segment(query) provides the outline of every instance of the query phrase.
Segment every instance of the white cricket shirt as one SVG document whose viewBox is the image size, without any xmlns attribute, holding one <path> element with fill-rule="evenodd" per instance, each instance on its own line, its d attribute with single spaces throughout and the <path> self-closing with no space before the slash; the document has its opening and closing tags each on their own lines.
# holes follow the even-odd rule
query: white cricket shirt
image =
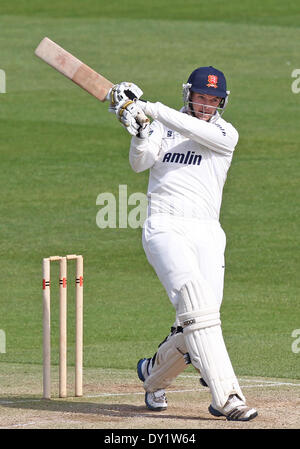
<svg viewBox="0 0 300 449">
<path fill-rule="evenodd" d="M 223 188 L 231 162 L 234 149 L 238 141 L 238 133 L 232 125 L 221 118 L 218 112 L 209 123 L 184 113 L 184 109 L 177 111 L 158 102 L 154 103 L 147 102 L 143 107 L 145 113 L 153 119 L 149 137 L 145 139 L 133 137 L 131 141 L 129 159 L 133 170 L 140 172 L 150 168 L 150 172 L 147 195 L 149 200 L 148 215 L 156 213 L 165 213 L 182 217 L 204 219 L 219 219 Z"/>
</svg>

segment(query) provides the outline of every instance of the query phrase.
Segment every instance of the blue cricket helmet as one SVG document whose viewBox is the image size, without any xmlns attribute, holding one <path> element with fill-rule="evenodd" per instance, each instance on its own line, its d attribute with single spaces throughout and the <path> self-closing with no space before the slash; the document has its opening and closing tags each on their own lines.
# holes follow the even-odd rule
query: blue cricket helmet
<svg viewBox="0 0 300 449">
<path fill-rule="evenodd" d="M 187 82 L 191 85 L 190 90 L 194 92 L 200 93 L 217 96 L 217 97 L 226 98 L 227 94 L 226 89 L 226 81 L 224 73 L 211 66 L 207 67 L 200 67 L 194 70 L 189 77 Z"/>
<path fill-rule="evenodd" d="M 226 79 L 224 75 L 221 71 L 217 69 L 212 66 L 206 67 L 200 67 L 194 70 L 189 77 L 187 83 L 183 85 L 183 97 L 184 103 L 191 111 L 193 114 L 193 108 L 190 99 L 191 92 L 193 92 L 211 95 L 219 97 L 222 99 L 219 105 L 218 110 L 221 115 L 223 113 L 228 101 L 228 95 L 231 93 L 227 89 Z"/>
</svg>

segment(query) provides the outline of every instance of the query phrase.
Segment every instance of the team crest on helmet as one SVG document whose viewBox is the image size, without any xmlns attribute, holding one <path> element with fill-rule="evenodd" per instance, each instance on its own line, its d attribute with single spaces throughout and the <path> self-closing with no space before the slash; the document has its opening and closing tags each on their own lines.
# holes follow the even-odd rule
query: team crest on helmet
<svg viewBox="0 0 300 449">
<path fill-rule="evenodd" d="M 207 87 L 211 87 L 216 88 L 219 86 L 217 84 L 218 80 L 218 76 L 214 75 L 208 75 L 208 84 L 206 84 Z"/>
</svg>

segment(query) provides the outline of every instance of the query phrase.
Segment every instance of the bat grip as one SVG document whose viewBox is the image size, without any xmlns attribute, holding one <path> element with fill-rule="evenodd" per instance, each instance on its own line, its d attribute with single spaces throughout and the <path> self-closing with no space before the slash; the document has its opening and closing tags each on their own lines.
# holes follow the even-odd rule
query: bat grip
<svg viewBox="0 0 300 449">
<path fill-rule="evenodd" d="M 137 120 L 140 124 L 141 125 L 145 123 L 151 122 L 150 121 L 148 117 L 147 117 L 143 111 L 141 111 L 137 113 Z"/>
<path fill-rule="evenodd" d="M 150 121 L 149 119 L 145 114 L 141 109 L 141 111 L 137 113 L 137 121 L 138 121 L 140 125 L 143 125 L 145 123 L 151 122 Z M 144 102 L 146 102 L 146 100 L 144 100 L 137 98 L 135 94 L 129 90 L 125 90 L 124 92 L 130 100 L 134 101 L 134 102 L 138 100 Z"/>
</svg>

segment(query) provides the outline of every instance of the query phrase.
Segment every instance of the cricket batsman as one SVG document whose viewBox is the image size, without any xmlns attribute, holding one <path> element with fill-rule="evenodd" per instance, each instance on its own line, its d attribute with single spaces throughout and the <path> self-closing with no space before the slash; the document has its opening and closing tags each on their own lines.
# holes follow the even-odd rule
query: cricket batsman
<svg viewBox="0 0 300 449">
<path fill-rule="evenodd" d="M 232 366 L 222 335 L 220 312 L 223 294 L 226 237 L 219 220 L 223 188 L 238 139 L 238 131 L 222 118 L 229 96 L 224 73 L 210 66 L 196 68 L 183 86 L 184 107 L 179 112 L 158 102 L 154 103 L 141 101 L 142 90 L 132 83 L 124 82 L 114 86 L 109 92 L 110 108 L 131 136 L 129 159 L 132 168 L 136 173 L 149 169 L 148 200 L 148 213 L 143 228 L 143 245 L 147 258 L 165 289 L 176 313 L 175 321 L 168 336 L 159 346 L 153 357 L 140 359 L 137 366 L 138 375 L 144 386 L 146 406 L 153 411 L 167 410 L 167 401 L 165 390 L 190 362 L 199 373 L 201 383 L 209 388 L 212 398 L 209 412 L 216 417 L 223 416 L 232 421 L 247 421 L 257 417 L 257 411 L 247 405 Z M 153 120 L 141 120 L 145 115 Z"/>
</svg>

